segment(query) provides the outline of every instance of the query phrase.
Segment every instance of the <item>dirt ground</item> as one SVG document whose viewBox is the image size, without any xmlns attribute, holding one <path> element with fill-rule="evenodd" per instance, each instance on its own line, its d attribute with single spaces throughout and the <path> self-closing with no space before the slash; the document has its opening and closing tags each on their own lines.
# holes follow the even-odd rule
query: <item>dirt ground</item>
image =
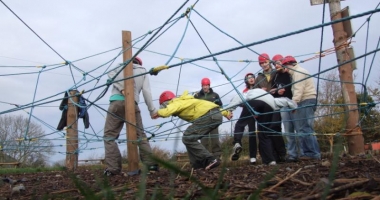
<svg viewBox="0 0 380 200">
<path fill-rule="evenodd" d="M 330 158 L 319 161 L 302 161 L 295 163 L 286 163 L 275 166 L 259 165 L 249 165 L 247 161 L 240 161 L 240 166 L 224 166 L 208 171 L 198 170 L 193 172 L 186 164 L 182 170 L 184 174 L 180 175 L 162 166 L 159 172 L 148 174 L 142 174 L 134 176 L 126 176 L 120 175 L 108 177 L 102 176 L 103 170 L 86 167 L 81 167 L 74 173 L 63 171 L 42 172 L 31 174 L 16 174 L 0 175 L 10 177 L 21 182 L 12 185 L 0 182 L 0 200 L 11 199 L 170 199 L 283 199 L 320 199 L 324 197 L 328 199 L 380 199 L 380 156 L 363 155 L 356 157 L 341 156 L 335 166 Z M 25 188 L 19 187 L 20 183 Z M 331 188 L 327 192 L 326 188 Z"/>
</svg>

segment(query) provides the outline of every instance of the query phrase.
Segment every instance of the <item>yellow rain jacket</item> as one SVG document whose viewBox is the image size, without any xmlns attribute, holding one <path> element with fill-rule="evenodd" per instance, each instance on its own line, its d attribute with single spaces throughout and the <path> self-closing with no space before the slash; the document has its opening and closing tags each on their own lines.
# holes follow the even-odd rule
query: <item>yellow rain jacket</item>
<svg viewBox="0 0 380 200">
<path fill-rule="evenodd" d="M 186 121 L 191 122 L 206 114 L 207 114 L 207 112 L 214 108 L 220 107 L 216 104 L 205 100 L 196 99 L 191 95 L 188 94 L 188 91 L 185 91 L 180 97 L 170 100 L 166 108 L 160 109 L 158 111 L 158 115 L 161 117 L 177 116 L 182 119 Z M 227 117 L 229 115 L 229 111 L 224 110 L 220 109 L 223 116 Z"/>
</svg>

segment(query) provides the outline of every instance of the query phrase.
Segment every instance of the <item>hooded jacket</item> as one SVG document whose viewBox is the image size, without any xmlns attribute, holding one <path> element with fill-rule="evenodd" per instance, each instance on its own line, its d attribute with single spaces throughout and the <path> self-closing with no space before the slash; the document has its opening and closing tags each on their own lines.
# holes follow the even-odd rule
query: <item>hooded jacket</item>
<svg viewBox="0 0 380 200">
<path fill-rule="evenodd" d="M 252 100 L 258 100 L 262 101 L 266 103 L 274 109 L 272 110 L 278 110 L 282 107 L 289 107 L 293 109 L 297 108 L 297 104 L 293 101 L 288 98 L 284 97 L 279 98 L 275 98 L 267 92 L 265 90 L 257 88 L 258 89 L 253 89 L 249 90 L 246 92 L 245 99 L 238 95 L 233 98 L 228 106 L 223 109 L 230 110 L 234 110 L 238 106 L 245 102 L 243 100 L 247 101 Z"/>
<path fill-rule="evenodd" d="M 188 122 L 191 122 L 201 117 L 206 114 L 211 110 L 219 107 L 218 105 L 209 101 L 199 100 L 201 99 L 196 99 L 191 95 L 188 94 L 188 91 L 185 91 L 181 96 L 177 98 L 173 98 L 173 99 L 169 101 L 166 107 L 158 110 L 158 115 L 162 117 L 177 116 L 182 119 Z M 223 116 L 227 117 L 229 113 L 228 111 L 220 109 Z"/>
<path fill-rule="evenodd" d="M 213 91 L 211 87 L 209 93 L 204 93 L 203 89 L 202 89 L 198 92 L 194 94 L 194 97 L 197 99 L 201 99 L 209 101 L 214 103 L 220 106 L 222 106 L 223 105 L 221 100 L 218 94 Z"/>
<path fill-rule="evenodd" d="M 314 84 L 313 78 L 311 77 L 310 76 L 308 71 L 297 64 L 294 66 L 289 68 L 289 74 L 291 75 L 293 83 L 292 88 L 293 97 L 292 98 L 294 101 L 298 103 L 304 100 L 309 99 L 315 99 L 316 97 L 316 90 Z"/>
<path fill-rule="evenodd" d="M 139 98 L 141 91 L 143 94 L 144 100 L 146 104 L 151 115 L 152 115 L 157 112 L 157 110 L 154 105 L 152 99 L 152 98 L 149 79 L 147 75 L 137 76 L 136 75 L 144 73 L 146 73 L 146 69 L 140 65 L 136 64 L 133 64 L 133 75 L 135 75 L 134 79 L 134 98 L 136 103 L 139 103 Z M 124 77 L 123 73 L 119 73 L 117 77 L 114 79 L 116 82 L 113 83 L 112 93 L 110 99 L 112 102 L 112 98 L 116 96 L 119 97 L 120 100 L 124 100 L 124 96 L 122 95 L 121 91 L 124 90 L 124 83 L 123 81 L 116 81 L 118 80 L 124 79 Z M 120 67 L 119 67 L 107 73 L 109 78 L 113 78 L 120 69 Z"/>
<path fill-rule="evenodd" d="M 67 126 L 67 113 L 68 99 L 68 94 L 66 91 L 63 99 L 60 104 L 59 108 L 62 112 L 61 118 L 57 127 L 57 130 L 63 130 L 64 127 Z M 84 99 L 82 95 L 81 95 L 77 98 L 79 98 L 79 103 L 81 107 L 76 107 L 78 108 L 77 113 L 79 118 L 83 118 L 83 122 L 86 129 L 89 128 L 90 123 L 89 120 L 89 116 L 87 110 L 87 106 Z"/>
</svg>

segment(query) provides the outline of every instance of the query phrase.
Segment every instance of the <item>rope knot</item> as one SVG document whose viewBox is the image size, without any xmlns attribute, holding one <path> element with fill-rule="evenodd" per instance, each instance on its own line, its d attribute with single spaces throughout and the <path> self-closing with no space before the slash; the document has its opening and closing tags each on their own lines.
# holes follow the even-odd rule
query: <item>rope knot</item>
<svg viewBox="0 0 380 200">
<path fill-rule="evenodd" d="M 164 65 L 162 66 L 156 67 L 149 70 L 150 75 L 158 75 L 158 72 L 162 70 L 170 68 L 166 65 Z"/>
<path fill-rule="evenodd" d="M 107 79 L 106 85 L 109 86 L 113 83 L 113 79 L 109 78 L 111 79 Z"/>
</svg>

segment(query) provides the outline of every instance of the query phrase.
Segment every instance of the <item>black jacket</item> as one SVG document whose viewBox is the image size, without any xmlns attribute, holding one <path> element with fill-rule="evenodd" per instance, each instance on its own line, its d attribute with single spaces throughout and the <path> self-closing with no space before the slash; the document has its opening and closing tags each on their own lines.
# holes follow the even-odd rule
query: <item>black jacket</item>
<svg viewBox="0 0 380 200">
<path fill-rule="evenodd" d="M 60 104 L 59 109 L 62 110 L 62 115 L 59 123 L 57 127 L 57 130 L 62 130 L 66 125 L 67 127 L 67 115 L 68 95 L 66 91 L 63 99 Z M 77 114 L 78 112 L 78 117 L 82 117 L 83 118 L 83 122 L 86 129 L 89 128 L 90 123 L 89 122 L 89 116 L 87 111 L 87 107 L 85 108 L 76 107 L 78 108 Z M 81 96 L 79 96 L 79 98 L 84 98 Z M 80 100 L 80 102 L 86 102 L 81 100 Z M 83 106 L 87 106 L 85 105 L 80 105 Z"/>
<path fill-rule="evenodd" d="M 208 93 L 204 93 L 202 89 L 199 92 L 195 93 L 194 98 L 199 99 L 201 99 L 209 101 L 214 103 L 220 106 L 222 106 L 223 105 L 221 100 L 218 94 L 214 92 L 213 92 L 212 88 L 210 88 L 210 92 Z"/>
<path fill-rule="evenodd" d="M 272 88 L 276 88 L 278 89 L 285 86 L 285 91 L 283 95 L 279 95 L 277 91 L 273 94 L 272 94 L 274 98 L 281 97 L 286 97 L 290 99 L 292 99 L 291 83 L 292 83 L 291 77 L 289 73 L 285 72 L 285 73 L 280 72 L 276 72 L 274 76 L 271 80 L 271 86 Z"/>
</svg>

